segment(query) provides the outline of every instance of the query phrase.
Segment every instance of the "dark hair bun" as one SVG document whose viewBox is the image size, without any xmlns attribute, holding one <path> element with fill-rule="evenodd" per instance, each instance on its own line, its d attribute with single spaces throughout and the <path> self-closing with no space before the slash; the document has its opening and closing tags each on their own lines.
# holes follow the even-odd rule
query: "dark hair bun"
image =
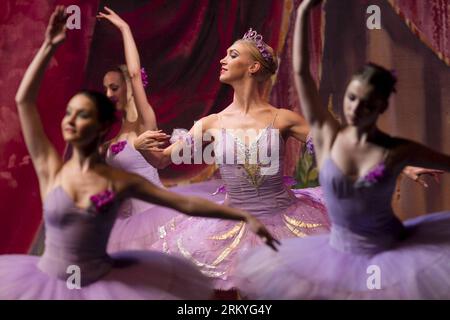
<svg viewBox="0 0 450 320">
<path fill-rule="evenodd" d="M 82 90 L 77 94 L 82 94 L 86 96 L 93 101 L 97 108 L 98 114 L 98 118 L 100 123 L 108 125 L 112 125 L 116 120 L 116 108 L 113 102 L 104 94 L 100 92 L 92 90 Z"/>
<path fill-rule="evenodd" d="M 388 99 L 392 92 L 396 92 L 395 86 L 397 82 L 397 78 L 392 70 L 390 71 L 383 67 L 374 63 L 370 62 L 367 63 L 360 69 L 354 74 L 354 77 L 366 80 L 369 84 L 373 85 L 375 89 L 383 98 Z"/>
</svg>

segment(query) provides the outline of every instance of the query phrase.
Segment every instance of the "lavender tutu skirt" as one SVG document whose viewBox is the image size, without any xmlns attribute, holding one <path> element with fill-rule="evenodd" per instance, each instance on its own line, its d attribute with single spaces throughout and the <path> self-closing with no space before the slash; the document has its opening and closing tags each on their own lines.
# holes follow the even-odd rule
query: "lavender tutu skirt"
<svg viewBox="0 0 450 320">
<path fill-rule="evenodd" d="M 243 296 L 252 299 L 450 299 L 450 211 L 423 216 L 405 221 L 406 237 L 395 244 L 392 248 L 372 254 L 357 254 L 341 251 L 330 245 L 330 235 L 313 236 L 302 239 L 284 239 L 277 253 L 265 247 L 260 247 L 240 256 L 237 268 L 237 282 Z"/>
<path fill-rule="evenodd" d="M 124 250 L 147 250 L 165 234 L 164 226 L 178 216 L 183 214 L 169 208 L 154 205 L 137 200 L 132 199 L 125 202 L 119 211 L 119 215 L 115 223 L 110 236 L 107 249 L 109 253 L 112 253 Z M 204 182 L 170 188 L 170 191 L 182 194 L 202 197 L 212 201 L 221 201 L 225 198 L 223 194 L 212 195 L 217 188 L 221 185 L 221 180 L 211 180 Z M 133 214 L 124 214 L 124 212 L 133 212 Z"/>
<path fill-rule="evenodd" d="M 76 288 L 70 289 L 66 280 L 50 275 L 40 269 L 38 265 L 40 257 L 20 255 L 5 255 L 0 257 L 0 299 L 53 300 L 142 300 L 208 299 L 212 297 L 212 290 L 209 282 L 192 264 L 187 261 L 156 252 L 135 252 L 122 252 L 112 256 L 112 268 L 90 284 Z"/>
<path fill-rule="evenodd" d="M 234 275 L 236 270 L 235 264 L 237 256 L 259 246 L 267 247 L 259 237 L 249 230 L 245 223 L 225 220 L 179 216 L 166 225 L 161 239 L 153 245 L 153 249 L 182 257 L 190 261 L 200 269 L 202 273 L 213 280 L 214 288 L 220 290 L 240 289 L 240 285 L 236 284 Z M 300 189 L 293 195 L 294 201 L 287 207 L 271 214 L 261 214 L 256 217 L 265 225 L 274 237 L 280 239 L 296 237 L 304 237 L 314 234 L 329 233 L 329 222 L 324 205 L 320 200 L 321 194 L 320 188 Z M 258 209 L 262 213 L 263 207 Z M 263 204 L 266 208 L 267 204 Z"/>
</svg>

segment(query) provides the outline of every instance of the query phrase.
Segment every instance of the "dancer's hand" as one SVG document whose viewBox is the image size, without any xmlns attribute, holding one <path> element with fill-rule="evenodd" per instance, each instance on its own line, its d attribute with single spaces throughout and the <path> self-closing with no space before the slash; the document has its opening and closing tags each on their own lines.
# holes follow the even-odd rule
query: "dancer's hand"
<svg viewBox="0 0 450 320">
<path fill-rule="evenodd" d="M 405 167 L 402 173 L 409 178 L 413 180 L 421 185 L 427 189 L 428 185 L 424 179 L 421 177 L 424 175 L 428 175 L 433 177 L 435 181 L 439 184 L 440 182 L 440 175 L 441 175 L 446 172 L 440 170 L 430 169 L 418 167 L 409 166 Z"/>
<path fill-rule="evenodd" d="M 65 10 L 64 6 L 60 5 L 55 8 L 55 9 L 50 18 L 45 34 L 45 42 L 52 46 L 57 46 L 63 43 L 66 38 L 66 23 L 68 16 Z"/>
<path fill-rule="evenodd" d="M 136 150 L 146 151 L 159 152 L 163 151 L 162 146 L 166 145 L 171 136 L 166 134 L 160 130 L 157 131 L 147 130 L 136 138 L 134 141 L 134 146 Z"/>
<path fill-rule="evenodd" d="M 105 6 L 104 9 L 107 13 L 101 12 L 100 11 L 96 17 L 99 19 L 105 19 L 111 22 L 113 25 L 122 30 L 123 28 L 128 27 L 128 24 L 117 14 L 112 10 L 109 8 Z"/>
<path fill-rule="evenodd" d="M 271 235 L 271 234 L 266 228 L 259 220 L 254 217 L 250 215 L 247 216 L 246 222 L 248 225 L 251 231 L 258 235 L 265 243 L 275 251 L 278 251 L 276 244 L 281 246 L 281 243 Z"/>
</svg>

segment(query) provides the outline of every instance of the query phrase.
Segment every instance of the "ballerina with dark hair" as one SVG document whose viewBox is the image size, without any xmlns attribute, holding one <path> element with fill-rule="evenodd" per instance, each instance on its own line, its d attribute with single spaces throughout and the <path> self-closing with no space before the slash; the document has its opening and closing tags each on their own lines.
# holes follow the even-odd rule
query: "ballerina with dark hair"
<svg viewBox="0 0 450 320">
<path fill-rule="evenodd" d="M 46 31 L 44 42 L 28 68 L 20 84 L 16 97 L 18 112 L 25 141 L 38 177 L 40 192 L 43 202 L 43 214 L 46 228 L 45 251 L 42 257 L 19 255 L 0 255 L 0 299 L 209 299 L 212 293 L 211 283 L 190 261 L 157 252 L 145 251 L 124 251 L 109 255 L 106 251 L 107 241 L 117 215 L 119 207 L 124 200 L 131 197 L 173 209 L 193 216 L 212 217 L 244 221 L 273 248 L 276 241 L 259 221 L 251 215 L 241 210 L 218 205 L 198 197 L 181 195 L 168 191 L 138 175 L 106 165 L 99 153 L 99 147 L 115 119 L 115 107 L 105 95 L 92 91 L 80 91 L 71 98 L 61 123 L 61 128 L 64 140 L 71 145 L 73 151 L 70 159 L 64 162 L 46 135 L 40 120 L 36 104 L 39 88 L 47 66 L 58 47 L 66 38 L 66 14 L 63 6 L 58 6 L 53 13 Z"/>
<path fill-rule="evenodd" d="M 379 117 L 387 109 L 389 96 L 395 91 L 396 77 L 386 69 L 373 63 L 368 63 L 353 75 L 347 87 L 343 101 L 346 124 L 340 125 L 326 109 L 321 106 L 318 91 L 309 70 L 309 59 L 307 43 L 308 28 L 307 17 L 312 7 L 321 1 L 303 0 L 297 12 L 293 53 L 296 87 L 300 97 L 303 113 L 311 127 L 324 197 L 332 224 L 330 234 L 314 236 L 303 239 L 283 239 L 279 253 L 273 254 L 261 248 L 255 249 L 242 257 L 237 267 L 239 274 L 239 285 L 246 297 L 256 299 L 450 299 L 450 211 L 439 212 L 401 222 L 394 214 L 390 204 L 397 177 L 407 165 L 421 166 L 436 170 L 450 171 L 450 156 L 437 152 L 410 140 L 390 136 L 379 129 L 376 124 Z"/>
<path fill-rule="evenodd" d="M 107 164 L 139 175 L 158 186 L 164 187 L 158 174 L 159 164 L 158 158 L 154 157 L 152 152 L 153 148 L 167 144 L 170 137 L 158 129 L 155 112 L 146 95 L 146 88 L 149 84 L 148 75 L 141 66 L 139 53 L 130 28 L 126 21 L 109 8 L 104 6 L 105 12 L 99 12 L 97 16 L 98 20 L 106 20 L 119 30 L 123 39 L 126 64 L 115 66 L 109 69 L 103 77 L 103 85 L 106 95 L 115 105 L 121 117 L 120 129 L 116 136 L 101 145 L 100 151 Z M 176 211 L 135 199 L 127 199 L 122 203 L 108 242 L 108 252 L 133 249 L 149 249 L 153 243 L 159 239 L 166 223 L 178 215 Z M 195 195 L 207 199 L 216 201 L 223 200 L 223 194 L 213 194 L 218 184 L 215 180 L 196 184 L 170 188 L 172 191 L 189 195 Z M 43 249 L 44 230 L 42 224 L 30 252 L 39 253 Z M 64 157 L 70 157 L 71 149 L 69 144 Z"/>
</svg>

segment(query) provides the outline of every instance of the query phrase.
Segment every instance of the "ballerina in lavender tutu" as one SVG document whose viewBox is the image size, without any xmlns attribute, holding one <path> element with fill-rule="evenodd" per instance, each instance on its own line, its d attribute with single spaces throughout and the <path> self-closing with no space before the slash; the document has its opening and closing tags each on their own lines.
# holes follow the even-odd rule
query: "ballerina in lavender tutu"
<svg viewBox="0 0 450 320">
<path fill-rule="evenodd" d="M 207 156 L 209 150 L 214 149 L 213 161 L 219 166 L 221 176 L 225 183 L 226 197 L 225 203 L 231 207 L 246 210 L 266 223 L 269 230 L 278 238 L 300 237 L 329 232 L 329 222 L 325 207 L 321 200 L 320 188 L 309 188 L 300 190 L 294 194 L 283 178 L 284 151 L 286 139 L 290 136 L 305 143 L 310 128 L 300 115 L 287 109 L 276 108 L 268 103 L 266 94 L 270 79 L 277 69 L 277 59 L 272 48 L 264 42 L 261 35 L 251 29 L 228 49 L 226 55 L 221 61 L 220 82 L 233 86 L 234 98 L 230 105 L 218 114 L 212 114 L 197 121 L 189 133 L 182 135 L 167 148 L 159 151 L 162 164 L 179 161 L 177 155 L 183 157 L 187 154 L 186 160 L 190 160 L 189 154 L 196 156 L 200 152 Z M 238 252 L 244 252 L 262 243 L 249 232 L 245 224 L 230 222 L 212 222 L 205 219 L 186 219 L 179 217 L 173 223 L 166 226 L 166 236 L 154 244 L 153 248 L 168 253 L 180 255 L 191 260 L 207 275 L 213 279 L 215 288 L 226 291 L 236 289 L 234 278 L 234 263 Z M 209 136 L 215 141 L 210 144 L 200 145 Z M 270 155 L 268 161 L 262 160 L 262 154 Z M 226 294 L 235 294 L 235 290 Z"/>
<path fill-rule="evenodd" d="M 214 128 L 225 129 L 259 129 L 270 123 L 269 127 L 263 130 L 270 132 L 280 131 L 282 136 L 279 144 L 279 149 L 272 151 L 281 153 L 280 170 L 270 178 L 259 177 L 259 168 L 254 165 L 235 166 L 232 171 L 229 166 L 221 169 L 222 176 L 226 176 L 228 203 L 239 208 L 244 208 L 258 215 L 263 212 L 272 214 L 264 215 L 265 219 L 270 220 L 279 237 L 302 236 L 309 234 L 328 230 L 325 209 L 321 201 L 322 195 L 319 187 L 304 189 L 293 192 L 283 184 L 282 174 L 284 141 L 290 136 L 305 142 L 309 129 L 301 116 L 288 110 L 275 108 L 267 103 L 264 96 L 271 75 L 276 71 L 277 61 L 272 49 L 264 43 L 257 33 L 251 30 L 244 38 L 235 44 L 245 55 L 241 58 L 236 48 L 230 49 L 227 57 L 222 60 L 222 69 L 220 80 L 237 88 L 235 102 L 218 115 L 212 115 L 200 120 L 204 132 Z M 149 130 L 157 129 L 154 113 L 146 98 L 138 52 L 128 24 L 113 11 L 105 6 L 105 13 L 100 13 L 98 17 L 107 20 L 120 30 L 123 37 L 127 67 L 123 66 L 105 74 L 104 83 L 107 94 L 124 113 L 121 133 L 111 141 L 106 154 L 106 160 L 108 164 L 142 175 L 156 184 L 160 184 L 156 169 L 168 163 L 155 152 L 168 139 L 166 134 Z M 169 231 L 185 219 L 175 212 L 158 206 L 151 207 L 147 204 L 136 200 L 129 200 L 122 206 L 119 216 L 112 231 L 108 246 L 109 252 L 126 249 L 151 249 L 155 241 L 162 238 L 159 244 L 154 247 L 167 252 L 178 252 L 191 259 L 204 269 L 205 273 L 211 275 L 218 275 L 218 279 L 227 279 L 229 267 L 236 252 L 246 249 L 253 238 L 245 236 L 241 242 L 240 232 L 246 233 L 244 224 L 220 223 L 216 226 L 209 226 L 212 233 L 216 235 L 227 230 L 232 231 L 227 239 L 214 243 L 217 247 L 208 259 L 196 254 L 193 258 L 189 249 L 184 250 L 171 240 L 179 238 L 180 232 Z M 200 183 L 181 191 L 195 194 L 209 199 L 220 200 L 221 196 L 211 197 L 212 190 L 200 189 Z M 191 221 L 185 223 L 177 229 L 182 230 L 188 229 L 194 234 L 209 234 L 191 227 Z M 248 151 L 246 145 L 240 143 L 238 151 L 244 154 Z M 217 285 L 222 289 L 232 288 L 230 282 L 226 285 Z M 257 150 L 257 140 L 249 150 Z M 128 118 L 134 118 L 137 110 L 137 121 L 133 122 Z M 247 190 L 236 189 L 236 184 Z M 261 141 L 269 138 L 263 134 Z M 205 267 L 204 262 L 214 266 Z M 166 151 L 173 151 L 174 146 Z M 175 235 L 166 236 L 168 232 Z M 256 63 L 256 67 L 248 62 Z M 204 229 L 199 223 L 198 228 Z M 272 200 L 277 195 L 277 201 Z M 172 248 L 167 247 L 172 242 Z M 172 141 L 177 139 L 175 134 Z M 245 90 L 242 86 L 249 86 Z M 232 250 L 228 249 L 232 243 Z M 232 63 L 236 59 L 238 63 Z"/>
<path fill-rule="evenodd" d="M 154 146 L 164 144 L 170 137 L 157 129 L 157 124 L 155 112 L 147 99 L 145 88 L 148 84 L 148 77 L 141 65 L 138 50 L 131 31 L 129 25 L 110 8 L 105 7 L 105 12 L 101 12 L 96 16 L 100 20 L 107 20 L 121 32 L 124 44 L 124 53 L 126 60 L 126 65 L 120 65 L 110 69 L 104 74 L 103 83 L 106 94 L 122 114 L 121 125 L 119 133 L 104 145 L 107 163 L 113 166 L 142 175 L 148 180 L 159 186 L 162 186 L 157 169 L 158 163 L 151 158 L 151 153 L 137 152 L 145 136 L 151 136 L 155 138 L 153 144 L 146 144 L 147 150 L 151 150 Z M 138 208 L 129 208 L 133 213 L 143 211 Z"/>
<path fill-rule="evenodd" d="M 294 62 L 296 86 L 300 95 L 302 109 L 312 131 L 321 184 L 332 225 L 331 234 L 314 236 L 303 239 L 283 239 L 279 253 L 274 255 L 262 248 L 255 249 L 243 256 L 238 265 L 240 286 L 245 296 L 254 299 L 450 299 L 450 211 L 435 213 L 401 222 L 394 214 L 390 204 L 396 179 L 406 165 L 428 167 L 432 169 L 450 171 L 450 157 L 407 139 L 393 137 L 379 130 L 376 124 L 378 117 L 388 108 L 388 98 L 395 89 L 396 77 L 383 67 L 371 63 L 367 64 L 354 74 L 347 87 L 343 103 L 346 125 L 340 125 L 320 103 L 318 92 L 309 70 L 309 60 L 307 44 L 308 27 L 307 20 L 308 13 L 317 1 L 304 0 L 298 8 L 294 42 Z"/>
<path fill-rule="evenodd" d="M 153 157 L 152 151 L 154 147 L 165 145 L 170 136 L 158 130 L 155 113 L 147 98 L 145 88 L 148 84 L 148 77 L 141 65 L 138 50 L 129 26 L 122 18 L 109 8 L 105 7 L 105 12 L 100 12 L 97 17 L 101 20 L 108 21 L 119 30 L 123 38 L 126 65 L 121 65 L 111 69 L 104 76 L 103 83 L 106 94 L 123 114 L 121 127 L 119 133 L 104 146 L 106 161 L 109 165 L 138 174 L 155 184 L 162 187 L 158 172 L 160 166 L 158 158 Z M 148 249 L 160 236 L 163 229 L 163 225 L 178 214 L 174 211 L 158 206 L 153 205 L 134 199 L 129 199 L 121 207 L 108 244 L 108 251 L 112 252 L 126 249 Z M 188 186 L 170 188 L 172 191 L 199 196 L 207 199 L 220 200 L 224 198 L 220 195 L 211 196 L 215 189 L 215 184 L 206 182 Z"/>
<path fill-rule="evenodd" d="M 63 6 L 58 6 L 52 15 L 46 31 L 45 40 L 26 72 L 17 92 L 16 101 L 24 138 L 39 180 L 40 193 L 43 200 L 43 212 L 46 230 L 46 248 L 42 257 L 19 255 L 0 255 L 0 299 L 206 299 L 211 296 L 212 288 L 207 278 L 188 261 L 157 252 L 137 251 L 119 252 L 109 256 L 106 252 L 107 241 L 121 203 L 130 197 L 168 207 L 194 216 L 213 217 L 244 221 L 270 245 L 274 247 L 274 239 L 259 221 L 244 211 L 219 205 L 194 196 L 186 197 L 168 191 L 138 175 L 108 166 L 97 151 L 114 120 L 115 107 L 105 95 L 92 91 L 81 91 L 71 98 L 61 125 L 64 140 L 71 145 L 73 151 L 69 160 L 64 162 L 44 132 L 36 105 L 38 90 L 46 68 L 57 48 L 66 38 L 66 14 Z"/>
<path fill-rule="evenodd" d="M 109 8 L 105 6 L 105 12 L 100 12 L 97 17 L 108 21 L 118 28 L 123 38 L 126 64 L 117 66 L 105 73 L 103 83 L 106 94 L 122 113 L 120 132 L 112 139 L 102 146 L 106 161 L 111 166 L 141 175 L 149 181 L 162 187 L 158 172 L 158 163 L 151 157 L 151 153 L 143 150 L 142 146 L 145 142 L 144 138 L 153 137 L 155 142 L 145 145 L 148 151 L 155 145 L 163 145 L 169 137 L 157 129 L 157 124 L 155 112 L 147 99 L 145 88 L 148 84 L 148 77 L 141 65 L 138 51 L 130 28 L 127 23 Z M 128 249 L 146 249 L 159 238 L 159 228 L 176 215 L 176 213 L 135 199 L 129 199 L 122 204 L 108 243 L 108 251 L 113 252 Z M 151 213 L 147 213 L 150 208 Z M 156 207 L 159 211 L 155 212 Z"/>
</svg>

